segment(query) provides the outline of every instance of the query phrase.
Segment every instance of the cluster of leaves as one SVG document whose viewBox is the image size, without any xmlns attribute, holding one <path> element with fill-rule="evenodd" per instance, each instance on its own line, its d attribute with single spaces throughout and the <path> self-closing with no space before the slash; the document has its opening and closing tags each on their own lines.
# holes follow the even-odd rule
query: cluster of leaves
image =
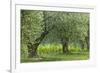
<svg viewBox="0 0 100 73">
<path fill-rule="evenodd" d="M 29 42 L 35 43 L 34 42 L 34 41 L 38 36 L 39 38 L 41 31 L 42 33 L 42 28 L 41 27 L 43 23 L 42 20 L 43 22 L 42 13 L 42 12 L 37 11 L 25 10 L 21 10 L 21 41 L 23 45 L 23 43 L 26 44 Z"/>
</svg>

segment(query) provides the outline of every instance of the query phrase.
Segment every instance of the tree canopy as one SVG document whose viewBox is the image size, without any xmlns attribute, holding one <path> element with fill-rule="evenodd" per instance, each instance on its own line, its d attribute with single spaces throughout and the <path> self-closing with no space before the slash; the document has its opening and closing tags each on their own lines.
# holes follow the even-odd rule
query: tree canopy
<svg viewBox="0 0 100 73">
<path fill-rule="evenodd" d="M 68 44 L 72 42 L 73 43 L 80 42 L 81 40 L 81 45 L 87 44 L 85 45 L 89 46 L 89 13 L 75 12 L 70 12 L 54 11 L 45 11 L 29 10 L 21 10 L 21 44 L 27 45 L 27 47 L 32 51 L 33 49 L 33 52 L 31 52 L 31 57 L 32 56 L 36 55 L 32 53 L 36 53 L 36 49 L 34 51 L 34 48 L 37 48 L 39 45 L 39 44 L 48 43 L 52 43 L 54 42 L 61 43 L 63 47 L 63 52 L 68 52 Z"/>
</svg>

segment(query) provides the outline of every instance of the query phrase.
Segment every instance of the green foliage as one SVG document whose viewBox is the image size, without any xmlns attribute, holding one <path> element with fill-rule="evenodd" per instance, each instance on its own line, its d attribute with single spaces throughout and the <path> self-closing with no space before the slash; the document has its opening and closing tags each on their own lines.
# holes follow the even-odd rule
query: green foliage
<svg viewBox="0 0 100 73">
<path fill-rule="evenodd" d="M 26 45 L 22 45 L 21 50 L 21 58 L 27 58 L 28 56 L 28 49 Z"/>
<path fill-rule="evenodd" d="M 23 45 L 23 43 L 27 44 L 25 43 L 30 42 L 34 43 L 34 41 L 38 36 L 39 38 L 41 31 L 42 33 L 42 26 L 41 28 L 43 18 L 42 17 L 42 12 L 40 11 L 24 10 L 21 10 L 21 41 Z"/>
<path fill-rule="evenodd" d="M 79 59 L 83 59 L 87 59 L 89 54 L 86 53 L 88 53 L 86 49 L 86 45 L 88 45 L 86 41 L 88 40 L 89 42 L 89 13 L 75 12 L 68 12 L 52 11 L 46 11 L 30 10 L 21 10 L 21 58 L 25 60 L 26 59 L 27 61 L 28 55 L 28 49 L 27 44 L 30 43 L 34 44 L 37 43 L 36 39 L 42 36 L 40 35 L 44 32 L 46 33 L 48 30 L 49 32 L 43 39 L 41 43 L 40 42 L 38 48 L 37 52 L 40 61 L 42 57 L 42 60 L 71 60 L 78 59 L 78 55 L 74 55 L 70 54 L 70 56 L 68 55 L 62 55 L 62 48 L 61 39 L 63 38 L 67 38 L 70 40 L 68 41 L 69 51 L 72 53 L 75 53 L 73 52 L 80 54 Z M 85 54 L 85 58 L 80 53 L 81 51 L 86 52 Z M 84 44 L 85 44 L 85 50 L 82 50 L 81 45 Z M 30 59 L 30 60 L 34 61 L 32 60 L 36 59 L 37 62 L 39 60 L 36 58 Z M 87 40 L 84 38 L 88 37 Z M 81 43 L 79 42 L 82 41 Z M 84 58 L 81 58 L 82 57 Z"/>
<path fill-rule="evenodd" d="M 46 30 L 48 30 L 53 27 L 54 27 L 54 29 L 50 31 L 50 32 L 45 39 L 53 40 L 54 42 L 54 38 L 56 42 L 57 41 L 61 38 L 63 37 L 67 37 L 70 38 L 70 42 L 72 40 L 76 40 L 80 39 L 84 40 L 85 36 L 86 36 L 89 34 L 87 33 L 89 29 L 89 14 L 87 13 L 82 13 L 66 12 L 60 12 L 46 11 L 42 11 L 26 10 L 21 10 L 21 37 L 22 43 L 27 43 L 28 41 L 32 41 L 30 42 L 34 43 L 34 40 L 40 36 L 40 35 L 43 31 L 43 30 L 45 26 Z M 44 19 L 44 14 L 42 13 L 45 13 L 45 17 Z M 43 24 L 45 23 L 46 25 Z"/>
</svg>

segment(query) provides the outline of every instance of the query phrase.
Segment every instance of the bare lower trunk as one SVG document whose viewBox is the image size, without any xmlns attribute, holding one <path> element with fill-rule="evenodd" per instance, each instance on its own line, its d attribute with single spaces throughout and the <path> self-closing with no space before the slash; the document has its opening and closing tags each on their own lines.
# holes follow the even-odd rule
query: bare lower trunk
<svg viewBox="0 0 100 73">
<path fill-rule="evenodd" d="M 87 49 L 89 52 L 90 49 L 90 45 L 89 47 L 90 43 L 89 40 L 90 42 L 89 37 L 89 28 L 87 32 L 88 34 L 85 38 L 85 40 L 87 45 Z"/>
<path fill-rule="evenodd" d="M 63 52 L 65 54 L 69 52 L 68 48 L 68 44 L 69 40 L 68 38 L 63 38 L 61 39 Z"/>
<path fill-rule="evenodd" d="M 87 50 L 89 51 L 89 47 L 90 49 L 89 44 L 89 37 L 85 37 L 86 42 L 87 46 Z"/>
<path fill-rule="evenodd" d="M 62 44 L 63 46 L 63 53 L 68 53 L 69 52 L 68 48 L 68 44 Z"/>
<path fill-rule="evenodd" d="M 37 55 L 37 51 L 38 45 L 30 43 L 28 43 L 27 47 L 28 45 L 28 57 L 32 57 Z"/>
<path fill-rule="evenodd" d="M 80 40 L 80 44 L 82 51 L 85 47 L 85 45 L 83 41 L 84 40 Z"/>
</svg>

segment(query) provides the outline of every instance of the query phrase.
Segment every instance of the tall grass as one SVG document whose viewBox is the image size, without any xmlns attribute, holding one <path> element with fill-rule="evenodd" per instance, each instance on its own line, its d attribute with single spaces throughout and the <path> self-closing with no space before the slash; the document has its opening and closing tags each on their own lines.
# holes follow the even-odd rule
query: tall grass
<svg viewBox="0 0 100 73">
<path fill-rule="evenodd" d="M 62 46 L 59 44 L 42 44 L 44 45 L 40 45 L 38 48 L 37 52 L 39 55 L 48 54 L 58 54 L 62 53 Z"/>
<path fill-rule="evenodd" d="M 49 54 L 54 54 L 54 55 L 58 54 L 62 54 L 63 53 L 62 49 L 62 45 L 60 44 L 43 44 L 39 45 L 39 46 L 37 51 L 38 55 Z M 82 51 L 86 51 L 86 49 L 84 49 L 84 50 L 79 47 L 80 46 L 69 45 L 69 50 L 72 54 L 73 53 L 75 52 L 78 53 Z"/>
</svg>

